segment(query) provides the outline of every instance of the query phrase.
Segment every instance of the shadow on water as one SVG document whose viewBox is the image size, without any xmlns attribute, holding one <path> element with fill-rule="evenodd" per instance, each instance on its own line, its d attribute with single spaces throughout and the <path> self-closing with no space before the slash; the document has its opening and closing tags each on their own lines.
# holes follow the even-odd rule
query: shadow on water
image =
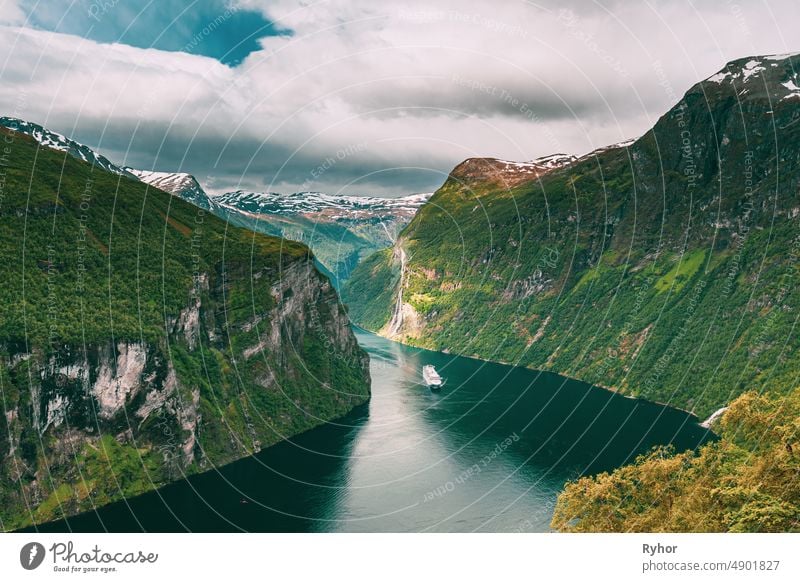
<svg viewBox="0 0 800 582">
<path fill-rule="evenodd" d="M 39 532 L 177 532 L 182 531 L 205 532 L 256 531 L 271 532 L 308 532 L 328 530 L 327 521 L 336 519 L 343 489 L 348 484 L 347 463 L 359 431 L 368 420 L 368 408 L 365 404 L 333 424 L 325 425 L 223 467 L 170 484 L 158 490 L 102 507 L 96 511 L 38 526 Z"/>
<path fill-rule="evenodd" d="M 609 470 L 628 462 L 656 445 L 672 444 L 678 451 L 696 447 L 714 435 L 698 425 L 696 417 L 676 409 L 623 396 L 557 375 L 410 348 L 358 330 L 359 343 L 370 353 L 373 395 L 371 402 L 332 425 L 323 426 L 215 471 L 193 476 L 153 492 L 65 520 L 41 525 L 38 531 L 191 531 L 214 532 L 237 531 L 290 532 L 313 531 L 547 531 L 558 492 L 569 478 Z M 422 384 L 421 367 L 426 364 L 435 365 L 447 382 L 442 391 L 432 392 Z"/>
</svg>

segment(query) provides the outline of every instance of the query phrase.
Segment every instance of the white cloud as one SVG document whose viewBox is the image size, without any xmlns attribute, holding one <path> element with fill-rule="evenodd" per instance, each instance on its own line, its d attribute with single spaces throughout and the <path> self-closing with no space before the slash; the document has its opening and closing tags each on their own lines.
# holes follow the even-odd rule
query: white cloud
<svg viewBox="0 0 800 582">
<path fill-rule="evenodd" d="M 19 5 L 19 0 L 0 0 L 0 24 L 10 24 L 14 25 L 23 23 L 25 20 L 25 15 Z"/>
<path fill-rule="evenodd" d="M 541 7 L 524 1 L 502 3 L 441 0 L 434 7 L 420 0 L 391 4 L 364 1 L 302 3 L 285 1 L 240 0 L 238 4 L 257 9 L 295 33 L 290 37 L 270 37 L 235 70 L 199 56 L 97 44 L 73 37 L 10 27 L 0 30 L 0 57 L 6 65 L 0 73 L 0 100 L 12 104 L 24 91 L 27 117 L 68 133 L 73 129 L 120 155 L 130 146 L 130 162 L 167 169 L 178 163 L 201 176 L 215 175 L 217 189 L 234 186 L 291 189 L 307 182 L 310 172 L 327 156 L 357 144 L 365 145 L 326 173 L 313 188 L 337 188 L 370 172 L 378 172 L 350 187 L 352 192 L 412 190 L 434 186 L 453 165 L 465 157 L 482 155 L 526 159 L 558 151 L 579 153 L 644 132 L 689 86 L 719 69 L 726 61 L 746 55 L 792 51 L 786 44 L 799 11 L 792 1 L 748 4 L 672 1 L 594 5 L 589 11 L 576 1 L 569 12 L 563 2 Z M 423 167 L 429 171 L 379 172 L 397 166 Z"/>
</svg>

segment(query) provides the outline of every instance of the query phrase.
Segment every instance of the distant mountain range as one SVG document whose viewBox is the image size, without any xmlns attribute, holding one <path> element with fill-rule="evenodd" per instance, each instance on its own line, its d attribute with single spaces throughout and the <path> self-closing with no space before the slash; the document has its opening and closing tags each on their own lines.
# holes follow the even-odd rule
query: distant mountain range
<svg viewBox="0 0 800 582">
<path fill-rule="evenodd" d="M 214 197 L 216 203 L 245 212 L 258 215 L 273 214 L 287 215 L 298 214 L 328 214 L 332 218 L 358 220 L 362 218 L 373 218 L 387 212 L 392 213 L 398 212 L 413 215 L 432 194 L 418 194 L 397 198 L 384 198 L 336 195 L 332 195 L 316 192 L 303 192 L 286 195 L 271 193 L 261 193 L 237 191 Z"/>
<path fill-rule="evenodd" d="M 336 286 L 347 278 L 360 260 L 376 251 L 391 246 L 399 233 L 432 194 L 415 194 L 398 198 L 388 198 L 334 195 L 317 192 L 302 192 L 286 194 L 238 191 L 215 195 L 208 194 L 195 177 L 188 173 L 151 171 L 117 165 L 88 147 L 38 124 L 14 118 L 1 117 L 0 125 L 30 136 L 43 146 L 65 152 L 78 159 L 115 174 L 132 178 L 179 197 L 236 225 L 260 232 L 303 242 L 312 249 L 320 265 Z"/>
<path fill-rule="evenodd" d="M 347 279 L 360 261 L 377 251 L 392 246 L 399 233 L 410 221 L 431 194 L 418 194 L 392 199 L 371 197 L 337 196 L 314 192 L 307 192 L 285 195 L 237 191 L 213 197 L 211 211 L 235 224 L 260 232 L 302 242 L 310 247 L 337 287 Z"/>
</svg>

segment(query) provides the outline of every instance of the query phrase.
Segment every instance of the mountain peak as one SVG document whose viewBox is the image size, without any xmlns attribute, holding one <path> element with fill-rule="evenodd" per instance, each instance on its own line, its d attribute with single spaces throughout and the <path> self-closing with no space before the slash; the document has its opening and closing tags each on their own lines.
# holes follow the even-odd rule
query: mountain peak
<svg viewBox="0 0 800 582">
<path fill-rule="evenodd" d="M 142 170 L 127 167 L 123 168 L 137 179 L 151 186 L 179 197 L 205 210 L 210 210 L 212 205 L 208 196 L 194 176 L 188 173 L 178 172 L 165 172 Z"/>
<path fill-rule="evenodd" d="M 575 156 L 560 153 L 538 158 L 531 161 L 523 162 L 512 161 L 495 158 L 469 158 L 457 165 L 450 173 L 450 178 L 464 184 L 469 184 L 479 182 L 493 182 L 505 188 L 511 188 L 524 183 L 535 180 L 541 176 L 556 169 L 563 168 L 578 160 Z"/>
<path fill-rule="evenodd" d="M 772 102 L 800 98 L 800 78 L 796 66 L 800 53 L 790 54 L 744 57 L 727 63 L 722 69 L 702 82 L 703 88 L 707 89 L 716 86 L 720 88 L 733 87 L 740 96 L 768 96 Z"/>
</svg>

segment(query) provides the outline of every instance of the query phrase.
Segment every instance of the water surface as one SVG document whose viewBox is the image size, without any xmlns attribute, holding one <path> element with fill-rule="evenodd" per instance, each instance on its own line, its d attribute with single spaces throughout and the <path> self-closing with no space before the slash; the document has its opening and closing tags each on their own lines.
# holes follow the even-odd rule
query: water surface
<svg viewBox="0 0 800 582">
<path fill-rule="evenodd" d="M 410 348 L 358 330 L 358 339 L 371 356 L 372 401 L 338 422 L 311 431 L 226 467 L 171 484 L 156 491 L 65 520 L 39 526 L 39 531 L 253 531 L 268 532 L 387 531 L 547 531 L 557 495 L 567 480 L 617 467 L 657 444 L 672 444 L 679 450 L 695 447 L 712 436 L 685 412 L 628 398 L 556 375 Z M 446 380 L 446 387 L 435 393 L 421 384 L 421 367 L 432 363 Z"/>
</svg>

